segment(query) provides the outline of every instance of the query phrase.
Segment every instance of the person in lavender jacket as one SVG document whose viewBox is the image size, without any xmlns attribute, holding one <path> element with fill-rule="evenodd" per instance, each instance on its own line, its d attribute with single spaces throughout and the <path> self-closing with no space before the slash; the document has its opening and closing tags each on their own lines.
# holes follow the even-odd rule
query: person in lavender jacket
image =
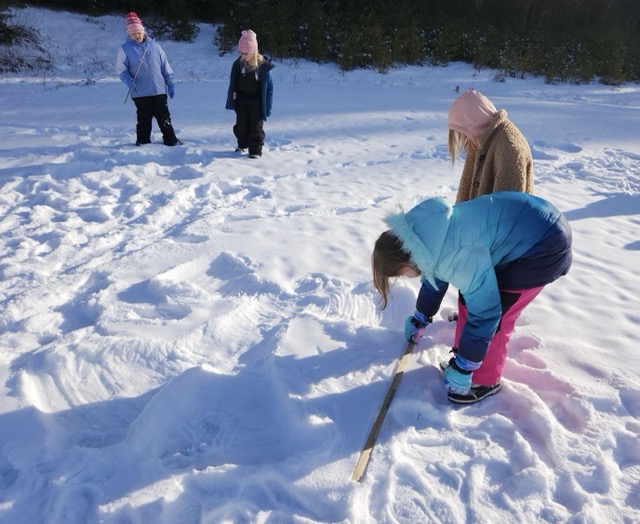
<svg viewBox="0 0 640 524">
<path fill-rule="evenodd" d="M 135 12 L 131 12 L 126 16 L 125 27 L 128 38 L 118 49 L 116 61 L 116 71 L 121 81 L 129 87 L 129 93 L 137 108 L 136 145 L 140 146 L 151 143 L 152 121 L 155 118 L 163 136 L 164 145 L 173 146 L 181 144 L 174 131 L 168 106 L 167 95 L 172 99 L 175 94 L 175 88 L 172 69 L 164 51 L 158 43 L 146 33 L 145 29 L 140 19 Z"/>
</svg>

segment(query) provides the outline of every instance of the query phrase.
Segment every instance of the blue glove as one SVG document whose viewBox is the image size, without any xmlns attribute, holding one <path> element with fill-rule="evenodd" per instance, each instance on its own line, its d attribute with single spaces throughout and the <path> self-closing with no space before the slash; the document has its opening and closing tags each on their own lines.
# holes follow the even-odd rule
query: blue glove
<svg viewBox="0 0 640 524">
<path fill-rule="evenodd" d="M 175 88 L 174 84 L 171 84 L 167 86 L 168 90 L 168 95 L 170 99 L 173 99 L 175 95 Z"/>
<path fill-rule="evenodd" d="M 130 76 L 125 76 L 125 82 L 127 86 L 131 89 L 133 89 L 135 88 L 137 84 L 135 80 Z"/>
<path fill-rule="evenodd" d="M 425 328 L 432 322 L 432 318 L 425 315 L 417 309 L 413 316 L 409 317 L 405 320 L 405 326 L 404 331 L 405 337 L 409 342 L 418 343 L 421 338 Z"/>
<path fill-rule="evenodd" d="M 471 388 L 472 380 L 472 372 L 480 367 L 481 362 L 475 362 L 468 360 L 458 354 L 456 357 L 451 359 L 449 364 L 444 373 L 444 384 L 448 391 L 455 394 L 464 395 L 468 394 Z"/>
</svg>

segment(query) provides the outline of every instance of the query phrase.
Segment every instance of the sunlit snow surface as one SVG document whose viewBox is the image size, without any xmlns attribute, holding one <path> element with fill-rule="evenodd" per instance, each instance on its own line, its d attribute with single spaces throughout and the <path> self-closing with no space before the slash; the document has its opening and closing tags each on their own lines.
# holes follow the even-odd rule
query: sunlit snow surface
<svg viewBox="0 0 640 524">
<path fill-rule="evenodd" d="M 480 523 L 511 522 L 635 523 L 640 521 L 640 333 L 638 254 L 640 247 L 640 85 L 546 85 L 540 78 L 493 80 L 495 72 L 464 65 L 400 68 L 382 76 L 374 71 L 341 72 L 332 65 L 275 61 L 273 115 L 265 124 L 267 138 L 262 160 L 234 154 L 233 113 L 224 109 L 232 55 L 220 57 L 212 42 L 214 28 L 203 25 L 196 43 L 161 42 L 175 71 L 177 95 L 169 104 L 182 147 L 166 148 L 155 126 L 152 145 L 135 147 L 135 108 L 114 72 L 115 53 L 124 38 L 124 17 L 91 18 L 61 11 L 18 10 L 20 19 L 38 28 L 55 64 L 51 72 L 0 77 L 0 487 L 0 522 L 13 524 L 162 523 Z M 568 276 L 549 286 L 523 314 L 512 340 L 502 393 L 475 406 L 449 404 L 436 366 L 451 348 L 454 325 L 439 316 L 416 349 L 385 421 L 362 484 L 349 479 L 404 349 L 403 321 L 413 311 L 419 282 L 398 279 L 389 308 L 381 313 L 371 283 L 369 256 L 387 213 L 437 194 L 453 202 L 462 165 L 449 166 L 446 117 L 457 90 L 480 89 L 508 114 L 529 140 L 534 157 L 537 194 L 554 202 L 569 217 L 574 233 L 574 264 Z M 455 308 L 457 294 L 451 289 L 442 307 Z"/>
</svg>

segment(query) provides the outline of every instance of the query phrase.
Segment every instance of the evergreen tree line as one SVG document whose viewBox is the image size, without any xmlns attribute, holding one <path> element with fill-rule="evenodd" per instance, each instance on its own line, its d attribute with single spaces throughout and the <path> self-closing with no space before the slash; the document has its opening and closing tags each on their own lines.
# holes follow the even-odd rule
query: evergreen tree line
<svg viewBox="0 0 640 524">
<path fill-rule="evenodd" d="M 548 81 L 586 82 L 595 79 L 610 84 L 640 80 L 640 2 L 635 0 L 266 0 L 39 0 L 28 4 L 71 10 L 94 15 L 121 14 L 134 10 L 157 35 L 190 42 L 197 34 L 197 21 L 217 24 L 215 43 L 222 53 L 232 52 L 242 29 L 250 28 L 257 32 L 261 51 L 276 59 L 299 58 L 322 63 L 337 63 L 341 69 L 374 68 L 384 73 L 394 66 L 420 64 L 445 65 L 452 61 L 464 61 L 478 67 L 498 70 L 498 78 L 531 74 L 542 76 Z"/>
</svg>

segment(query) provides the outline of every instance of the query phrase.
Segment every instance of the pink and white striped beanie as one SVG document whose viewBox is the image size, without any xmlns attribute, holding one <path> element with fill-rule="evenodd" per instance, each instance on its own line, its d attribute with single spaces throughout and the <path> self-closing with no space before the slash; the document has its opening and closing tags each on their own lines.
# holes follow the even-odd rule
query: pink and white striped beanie
<svg viewBox="0 0 640 524">
<path fill-rule="evenodd" d="M 125 27 L 128 34 L 135 33 L 145 33 L 144 28 L 140 19 L 135 12 L 130 12 L 126 17 Z"/>
</svg>

